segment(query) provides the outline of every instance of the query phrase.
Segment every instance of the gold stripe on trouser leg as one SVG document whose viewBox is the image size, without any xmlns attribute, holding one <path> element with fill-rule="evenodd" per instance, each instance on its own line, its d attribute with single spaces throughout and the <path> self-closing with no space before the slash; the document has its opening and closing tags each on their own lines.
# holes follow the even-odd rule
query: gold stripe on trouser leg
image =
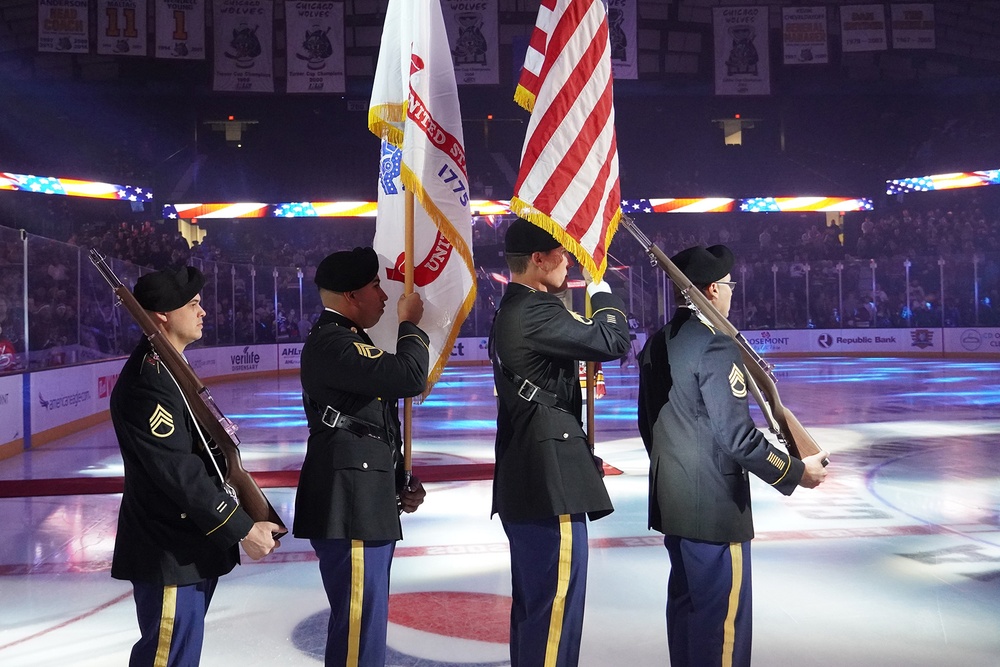
<svg viewBox="0 0 1000 667">
<path fill-rule="evenodd" d="M 359 657 L 364 589 L 364 542 L 360 540 L 352 540 L 351 553 L 351 595 L 349 617 L 349 627 L 347 661 L 347 667 L 356 667 L 359 663 Z"/>
<path fill-rule="evenodd" d="M 569 585 L 572 560 L 572 524 L 569 515 L 559 515 L 559 522 L 560 538 L 557 587 L 553 602 L 544 663 L 545 667 L 556 667 L 565 611 L 566 598 Z"/>
<path fill-rule="evenodd" d="M 176 612 L 177 589 L 175 585 L 163 587 L 161 613 L 157 649 L 154 662 L 154 667 L 165 667 L 168 663 Z"/>
<path fill-rule="evenodd" d="M 727 614 L 724 623 L 724 631 L 722 661 L 722 667 L 731 667 L 733 660 L 733 656 L 735 640 L 735 621 L 737 614 L 742 583 L 742 543 L 730 543 L 729 549 L 731 558 L 732 581 Z"/>
</svg>

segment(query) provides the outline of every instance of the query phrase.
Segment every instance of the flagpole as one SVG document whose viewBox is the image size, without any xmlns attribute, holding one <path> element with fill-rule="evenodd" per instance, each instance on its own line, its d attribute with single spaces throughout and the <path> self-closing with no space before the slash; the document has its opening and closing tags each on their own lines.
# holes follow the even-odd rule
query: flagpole
<svg viewBox="0 0 1000 667">
<path fill-rule="evenodd" d="M 595 451 L 595 431 L 596 363 L 589 360 L 586 364 L 586 395 L 587 417 L 587 434 L 589 447 L 592 453 Z M 585 293 L 585 314 L 588 319 L 592 314 L 592 308 L 591 299 L 589 293 Z"/>
<path fill-rule="evenodd" d="M 415 198 L 412 190 L 408 188 L 405 192 L 404 262 L 404 296 L 412 294 L 414 290 L 414 216 Z M 412 398 L 405 398 L 404 403 L 404 416 L 403 423 L 404 487 L 408 487 L 412 476 L 412 439 L 411 435 L 412 421 Z"/>
</svg>

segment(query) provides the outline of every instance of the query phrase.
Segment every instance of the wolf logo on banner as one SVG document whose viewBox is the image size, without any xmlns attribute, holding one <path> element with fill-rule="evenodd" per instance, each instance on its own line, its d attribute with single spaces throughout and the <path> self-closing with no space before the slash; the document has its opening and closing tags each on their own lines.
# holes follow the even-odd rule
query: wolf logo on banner
<svg viewBox="0 0 1000 667">
<path fill-rule="evenodd" d="M 713 9 L 715 41 L 715 86 L 717 95 L 765 95 L 770 93 L 768 7 L 726 7 Z"/>
<path fill-rule="evenodd" d="M 403 292 L 405 196 L 409 190 L 419 204 L 414 206 L 414 289 L 421 294 L 425 308 L 421 326 L 429 335 L 431 367 L 428 382 L 428 393 L 450 357 L 458 333 L 475 300 L 475 273 L 472 259 L 470 198 L 457 85 L 439 0 L 389 0 L 369 114 L 369 129 L 382 139 L 376 231 L 373 245 L 382 263 L 381 285 L 393 303 Z M 369 333 L 379 347 L 394 352 L 398 324 L 390 308 Z"/>
<path fill-rule="evenodd" d="M 473 3 L 462 0 L 443 0 L 442 9 L 446 28 L 451 46 L 455 74 L 457 82 L 463 85 L 472 84 L 499 84 L 499 53 L 498 0 L 479 0 Z"/>
<path fill-rule="evenodd" d="M 218 0 L 214 3 L 215 15 L 215 66 L 213 91 L 273 92 L 272 46 L 273 42 L 273 4 L 264 0 Z"/>
</svg>

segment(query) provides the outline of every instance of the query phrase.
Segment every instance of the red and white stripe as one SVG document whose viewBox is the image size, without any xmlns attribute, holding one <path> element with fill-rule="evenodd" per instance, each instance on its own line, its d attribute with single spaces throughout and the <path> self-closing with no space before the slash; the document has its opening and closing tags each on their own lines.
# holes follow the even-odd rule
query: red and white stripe
<svg viewBox="0 0 1000 667">
<path fill-rule="evenodd" d="M 530 113 L 533 109 L 541 80 L 540 76 L 543 65 L 548 37 L 551 26 L 552 17 L 558 0 L 541 0 L 538 13 L 521 74 L 515 94 L 515 101 Z"/>
<path fill-rule="evenodd" d="M 606 251 L 621 216 L 618 154 L 614 123 L 612 76 L 607 16 L 602 0 L 556 0 L 548 21 L 549 27 L 533 112 L 528 127 L 511 208 L 515 213 L 552 233 L 596 279 L 600 279 L 606 267 Z"/>
</svg>

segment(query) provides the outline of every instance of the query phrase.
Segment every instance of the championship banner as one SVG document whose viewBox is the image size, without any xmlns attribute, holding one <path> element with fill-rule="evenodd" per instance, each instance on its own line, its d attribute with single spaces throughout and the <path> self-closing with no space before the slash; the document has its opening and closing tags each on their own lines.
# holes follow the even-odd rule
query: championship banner
<svg viewBox="0 0 1000 667">
<path fill-rule="evenodd" d="M 287 45 L 287 93 L 341 93 L 346 91 L 344 28 L 344 2 L 285 2 Z"/>
<path fill-rule="evenodd" d="M 601 280 L 607 265 L 607 250 L 621 218 L 619 168 L 615 126 L 608 18 L 602 0 L 543 0 L 514 100 L 531 112 L 510 209 L 519 216 L 550 232 L 597 281 Z"/>
<path fill-rule="evenodd" d="M 891 12 L 892 42 L 894 49 L 936 49 L 934 9 L 933 3 L 921 3 L 917 4 L 890 4 Z"/>
<path fill-rule="evenodd" d="M 713 9 L 715 70 L 715 95 L 770 95 L 768 12 L 767 6 L 757 7 L 730 7 Z"/>
<path fill-rule="evenodd" d="M 89 16 L 90 0 L 39 0 L 38 13 L 38 52 L 88 53 L 90 45 L 89 40 Z"/>
<path fill-rule="evenodd" d="M 633 80 L 638 78 L 637 19 L 637 0 L 607 0 L 607 10 L 609 29 L 609 36 L 611 47 L 611 59 L 613 78 L 622 80 L 629 79 Z"/>
<path fill-rule="evenodd" d="M 273 0 L 214 0 L 214 49 L 215 53 L 213 91 L 254 92 L 273 92 Z"/>
<path fill-rule="evenodd" d="M 147 0 L 97 0 L 97 54 L 143 56 L 147 55 Z"/>
<path fill-rule="evenodd" d="M 206 55 L 206 41 L 205 0 L 155 0 L 155 57 L 169 59 L 205 60 Z"/>
<path fill-rule="evenodd" d="M 782 32 L 783 42 L 784 64 L 789 65 L 803 64 L 808 65 L 827 64 L 829 60 L 827 14 L 825 7 L 784 7 L 783 12 Z"/>
<path fill-rule="evenodd" d="M 862 5 L 842 6 L 840 10 L 842 47 L 843 52 L 859 52 L 888 50 L 884 6 L 880 4 L 871 5 Z"/>
<path fill-rule="evenodd" d="M 395 351 L 398 323 L 394 306 L 404 289 L 405 211 L 406 190 L 414 196 L 414 289 L 424 300 L 424 314 L 419 326 L 430 336 L 430 368 L 427 395 L 448 361 L 462 324 L 475 302 L 476 287 L 471 238 L 472 229 L 463 134 L 456 80 L 439 0 L 389 0 L 369 111 L 369 129 L 382 139 L 377 219 L 374 246 L 381 263 L 381 285 L 390 298 L 382 320 L 369 333 L 380 348 Z"/>
<path fill-rule="evenodd" d="M 459 84 L 499 84 L 499 62 L 498 13 L 497 0 L 443 0 L 442 9 L 449 40 L 456 78 Z"/>
</svg>

